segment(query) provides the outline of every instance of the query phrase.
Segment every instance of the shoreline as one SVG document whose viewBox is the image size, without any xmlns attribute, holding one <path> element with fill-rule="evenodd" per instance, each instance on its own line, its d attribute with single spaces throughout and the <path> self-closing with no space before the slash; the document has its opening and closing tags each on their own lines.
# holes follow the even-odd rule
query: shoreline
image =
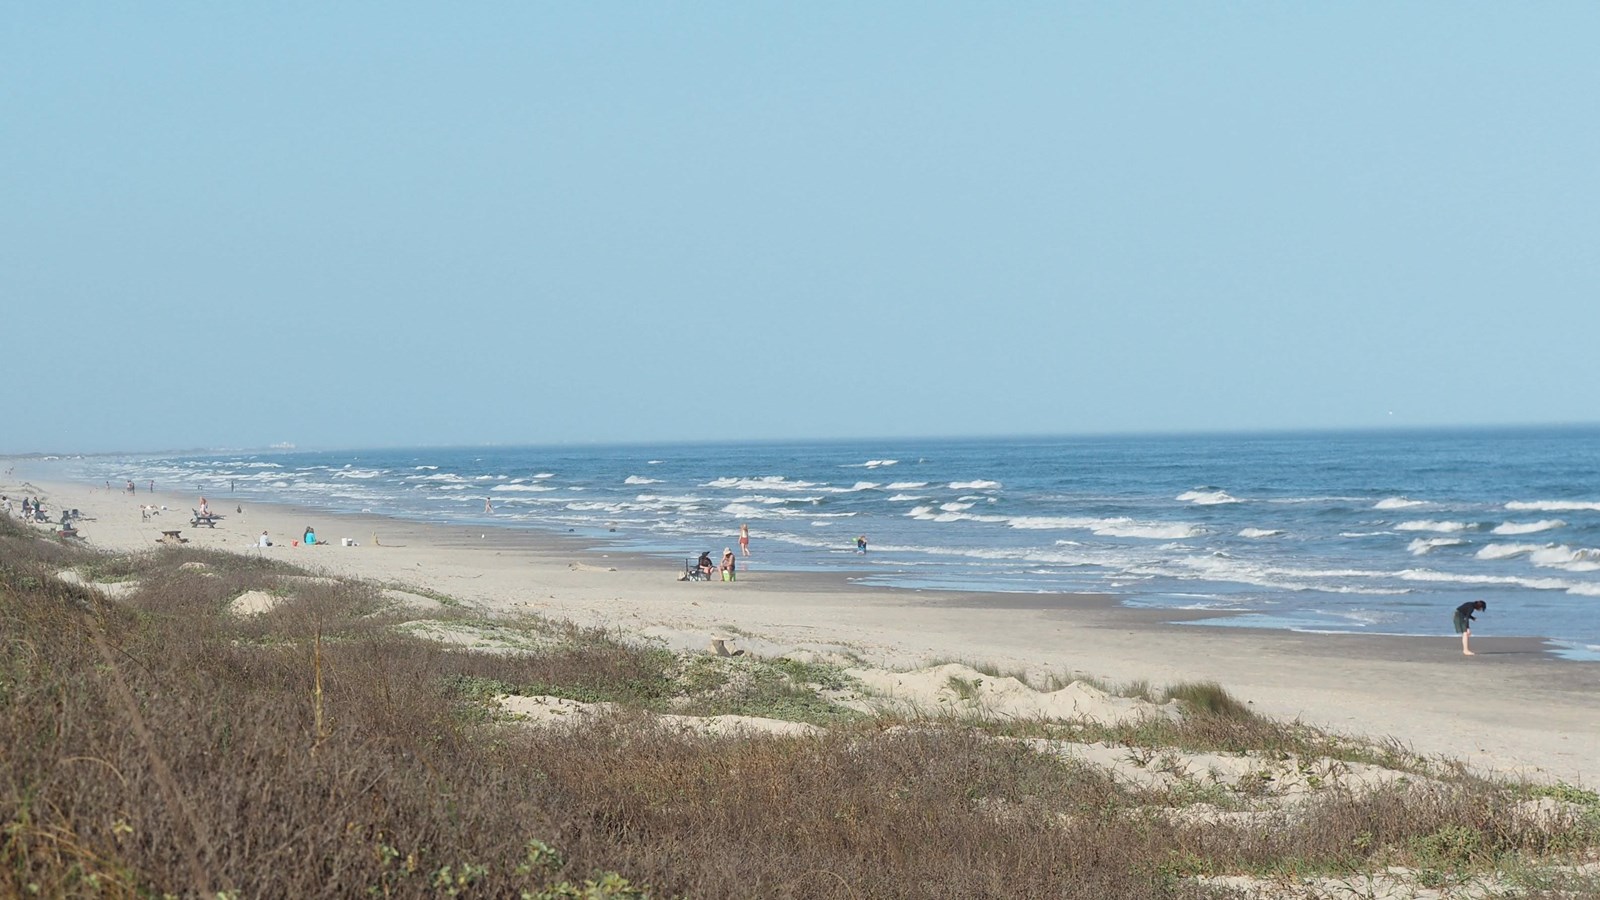
<svg viewBox="0 0 1600 900">
<path fill-rule="evenodd" d="M 843 572 L 763 572 L 758 554 L 742 564 L 736 584 L 677 582 L 680 565 L 643 552 L 606 548 L 603 538 L 520 529 L 426 523 L 365 513 L 334 513 L 291 504 L 215 502 L 211 508 L 224 516 L 215 529 L 189 527 L 192 497 L 46 479 L 10 477 L 3 484 L 7 494 L 32 479 L 53 513 L 70 506 L 97 520 L 83 522 L 88 543 L 112 551 L 149 550 L 164 529 L 179 528 L 193 547 L 262 554 L 307 568 L 443 593 L 497 614 L 534 613 L 629 633 L 683 650 L 702 650 L 714 636 L 764 656 L 799 650 L 847 654 L 902 670 L 955 659 L 1037 674 L 1063 673 L 1121 684 L 1214 681 L 1261 713 L 1345 733 L 1393 737 L 1426 754 L 1453 756 L 1488 772 L 1592 786 L 1600 783 L 1600 690 L 1600 663 L 1559 659 L 1540 638 L 1474 636 L 1475 658 L 1464 659 L 1455 637 L 1307 633 L 1265 628 L 1196 627 L 1184 621 L 1217 616 L 1216 611 L 1127 607 L 1110 595 L 986 593 L 860 585 Z M 293 547 L 289 541 L 309 522 L 333 547 Z M 138 506 L 154 502 L 170 508 L 152 521 L 141 520 Z M 276 545 L 261 551 L 253 545 L 264 528 Z M 30 460 L 25 475 L 41 475 L 39 461 Z"/>
</svg>

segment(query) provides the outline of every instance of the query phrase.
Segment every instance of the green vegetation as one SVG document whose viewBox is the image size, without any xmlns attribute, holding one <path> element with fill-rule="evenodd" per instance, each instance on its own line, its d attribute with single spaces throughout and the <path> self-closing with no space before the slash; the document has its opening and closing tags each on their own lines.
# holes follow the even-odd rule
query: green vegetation
<svg viewBox="0 0 1600 900">
<path fill-rule="evenodd" d="M 1490 783 L 1389 745 L 1357 743 L 1256 716 L 1217 685 L 1138 686 L 1137 694 L 1176 699 L 1186 714 L 1117 726 L 862 714 L 829 698 L 860 688 L 840 667 L 796 660 L 680 654 L 539 617 L 494 618 L 458 605 L 428 615 L 428 624 L 495 635 L 492 648 L 452 646 L 399 626 L 419 616 L 384 599 L 383 586 L 316 578 L 258 558 L 175 548 L 127 557 L 102 556 L 0 522 L 0 896 L 193 897 L 313 896 L 594 898 L 903 897 L 1201 898 L 1230 896 L 1197 875 L 1249 875 L 1269 882 L 1366 873 L 1403 865 L 1444 886 L 1476 877 L 1505 877 L 1528 899 L 1595 893 L 1595 878 L 1554 866 L 1600 849 L 1600 798 L 1585 788 Z M 1336 790 L 1284 807 L 1274 777 L 1312 786 L 1328 773 L 1310 760 L 1382 763 L 1412 776 L 1368 791 Z M 825 726 L 804 736 L 705 737 L 664 727 L 655 713 L 773 717 Z M 613 705 L 572 728 L 532 728 L 499 710 L 504 695 L 552 696 Z M 1149 782 L 1135 784 L 1057 749 L 1070 741 L 1106 741 Z M 1231 782 L 1185 755 L 1198 750 L 1252 755 L 1262 770 Z M 137 583 L 116 601 L 55 576 L 71 568 L 93 581 Z M 228 604 L 248 590 L 283 598 L 258 616 L 232 616 Z M 979 681 L 951 679 L 956 695 L 977 697 Z"/>
</svg>

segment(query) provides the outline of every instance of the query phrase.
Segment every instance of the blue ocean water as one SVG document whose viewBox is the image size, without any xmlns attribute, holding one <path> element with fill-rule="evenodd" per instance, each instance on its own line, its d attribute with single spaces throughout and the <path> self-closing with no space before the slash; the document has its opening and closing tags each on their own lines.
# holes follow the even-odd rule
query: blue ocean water
<svg viewBox="0 0 1600 900">
<path fill-rule="evenodd" d="M 80 478 L 159 482 L 157 487 L 209 493 L 219 506 L 255 498 L 417 519 L 573 532 L 663 557 L 665 567 L 703 551 L 734 547 L 741 521 L 753 532 L 749 569 L 846 570 L 865 583 L 905 588 L 1037 592 L 1105 592 L 1137 605 L 1218 611 L 1205 624 L 1391 634 L 1448 634 L 1450 611 L 1470 598 L 1489 601 L 1479 632 L 1549 637 L 1557 654 L 1600 660 L 1600 428 L 1538 430 L 1035 439 L 939 439 L 796 443 L 447 448 L 241 453 L 76 460 Z M 854 552 L 863 534 L 870 550 Z"/>
</svg>

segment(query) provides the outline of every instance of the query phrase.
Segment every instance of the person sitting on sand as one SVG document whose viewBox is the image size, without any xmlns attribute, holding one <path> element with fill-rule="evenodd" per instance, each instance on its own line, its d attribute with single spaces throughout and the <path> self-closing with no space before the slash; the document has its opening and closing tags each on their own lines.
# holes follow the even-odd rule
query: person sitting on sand
<svg viewBox="0 0 1600 900">
<path fill-rule="evenodd" d="M 317 545 L 317 538 L 314 530 L 311 526 L 307 526 L 304 531 L 303 541 L 307 546 Z"/>
<path fill-rule="evenodd" d="M 1453 618 L 1455 631 L 1461 635 L 1463 654 L 1468 656 L 1475 655 L 1469 648 L 1471 629 L 1470 623 L 1474 620 L 1473 611 L 1485 611 L 1487 606 L 1486 601 L 1476 600 L 1461 605 L 1455 610 Z"/>
<path fill-rule="evenodd" d="M 268 532 L 264 530 L 261 534 L 258 540 L 258 547 L 264 548 L 273 546 L 269 537 Z"/>
<path fill-rule="evenodd" d="M 726 582 L 732 582 L 736 580 L 736 559 L 731 548 L 725 548 L 721 564 L 722 581 Z"/>
<path fill-rule="evenodd" d="M 696 563 L 696 566 L 702 576 L 708 580 L 712 577 L 716 570 L 716 566 L 709 556 L 709 551 L 704 551 L 699 556 Z"/>
</svg>

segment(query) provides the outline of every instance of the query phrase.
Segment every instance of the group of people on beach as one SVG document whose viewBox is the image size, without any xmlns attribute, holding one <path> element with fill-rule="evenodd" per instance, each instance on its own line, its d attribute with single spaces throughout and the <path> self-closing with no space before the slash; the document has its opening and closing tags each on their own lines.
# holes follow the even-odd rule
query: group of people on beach
<svg viewBox="0 0 1600 900">
<path fill-rule="evenodd" d="M 725 548 L 720 564 L 712 561 L 709 550 L 702 552 L 696 562 L 696 567 L 699 571 L 701 577 L 707 580 L 714 580 L 720 574 L 721 581 L 732 582 L 736 580 L 737 563 L 731 548 Z"/>
<path fill-rule="evenodd" d="M 26 521 L 36 521 L 43 522 L 48 521 L 43 509 L 42 504 L 37 498 L 23 497 L 21 501 L 20 517 Z M 10 496 L 0 496 L 0 506 L 8 517 L 15 514 Z"/>
</svg>

